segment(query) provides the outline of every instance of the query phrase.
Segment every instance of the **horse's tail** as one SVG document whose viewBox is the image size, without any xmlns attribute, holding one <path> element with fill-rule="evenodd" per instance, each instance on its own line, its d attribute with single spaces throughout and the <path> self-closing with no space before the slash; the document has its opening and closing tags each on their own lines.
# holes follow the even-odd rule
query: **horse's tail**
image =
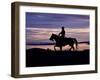
<svg viewBox="0 0 100 80">
<path fill-rule="evenodd" d="M 76 49 L 78 49 L 78 40 L 77 42 L 76 38 L 73 39 L 76 45 Z"/>
</svg>

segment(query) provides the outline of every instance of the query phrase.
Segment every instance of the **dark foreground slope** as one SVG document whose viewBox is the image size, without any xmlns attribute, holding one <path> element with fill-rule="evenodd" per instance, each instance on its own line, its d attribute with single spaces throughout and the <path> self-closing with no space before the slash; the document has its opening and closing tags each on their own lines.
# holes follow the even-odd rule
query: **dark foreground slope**
<svg viewBox="0 0 100 80">
<path fill-rule="evenodd" d="M 42 49 L 36 48 L 32 48 L 34 49 L 30 49 L 26 50 L 26 67 L 30 67 L 45 66 L 50 66 L 65 65 L 76 65 L 85 64 L 89 64 L 89 50 L 79 51 L 55 51 Z"/>
</svg>

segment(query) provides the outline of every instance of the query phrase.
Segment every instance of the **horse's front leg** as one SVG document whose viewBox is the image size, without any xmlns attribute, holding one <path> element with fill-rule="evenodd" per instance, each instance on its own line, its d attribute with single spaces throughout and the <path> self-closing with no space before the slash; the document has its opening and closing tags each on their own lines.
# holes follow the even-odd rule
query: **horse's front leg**
<svg viewBox="0 0 100 80">
<path fill-rule="evenodd" d="M 72 46 L 74 52 L 75 49 L 74 46 Z"/>
<path fill-rule="evenodd" d="M 56 52 L 56 45 L 54 45 L 54 49 Z"/>
</svg>

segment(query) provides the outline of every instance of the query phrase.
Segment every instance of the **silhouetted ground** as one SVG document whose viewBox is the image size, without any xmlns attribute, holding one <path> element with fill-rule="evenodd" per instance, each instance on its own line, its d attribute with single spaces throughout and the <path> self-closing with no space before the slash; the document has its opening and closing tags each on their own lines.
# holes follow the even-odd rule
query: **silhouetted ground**
<svg viewBox="0 0 100 80">
<path fill-rule="evenodd" d="M 48 50 L 37 48 L 34 48 L 26 50 L 26 67 L 33 67 L 46 66 L 50 66 L 65 65 L 76 65 L 85 64 L 89 64 L 89 50 L 79 51 L 56 51 Z"/>
</svg>

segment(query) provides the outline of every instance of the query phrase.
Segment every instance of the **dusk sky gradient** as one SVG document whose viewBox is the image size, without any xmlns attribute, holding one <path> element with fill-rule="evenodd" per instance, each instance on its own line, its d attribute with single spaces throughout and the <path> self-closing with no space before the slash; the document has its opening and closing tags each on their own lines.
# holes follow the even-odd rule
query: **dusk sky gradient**
<svg viewBox="0 0 100 80">
<path fill-rule="evenodd" d="M 89 41 L 89 15 L 79 15 L 75 14 L 77 15 L 73 14 L 61 14 L 45 13 L 36 13 L 26 12 L 26 42 L 27 44 L 30 43 L 48 42 L 50 42 L 49 39 L 50 35 L 53 33 L 57 34 L 61 31 L 61 27 L 64 26 L 65 28 L 66 33 L 66 37 L 73 37 L 77 39 L 79 41 Z"/>
</svg>

